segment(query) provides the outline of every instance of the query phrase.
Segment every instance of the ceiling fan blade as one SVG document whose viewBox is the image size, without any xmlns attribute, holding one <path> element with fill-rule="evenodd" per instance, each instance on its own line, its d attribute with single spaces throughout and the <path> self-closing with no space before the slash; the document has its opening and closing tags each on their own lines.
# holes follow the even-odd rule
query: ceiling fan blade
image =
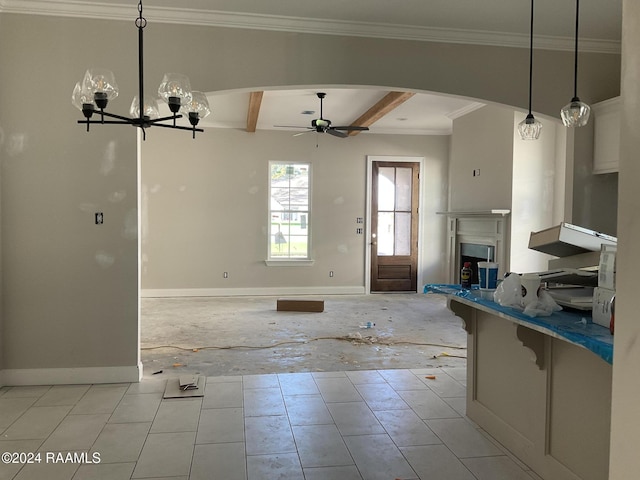
<svg viewBox="0 0 640 480">
<path fill-rule="evenodd" d="M 302 135 L 309 133 L 311 133 L 315 131 L 315 129 L 310 129 L 308 130 L 303 132 L 297 133 L 293 135 L 294 137 Z"/>
<path fill-rule="evenodd" d="M 311 127 L 305 126 L 301 126 L 283 125 L 275 125 L 272 127 L 277 128 L 291 128 L 304 129 L 308 129 Z"/>
<path fill-rule="evenodd" d="M 333 128 L 330 128 L 326 130 L 326 133 L 328 133 L 332 135 L 337 137 L 344 138 L 348 137 L 348 135 L 346 133 L 338 131 Z"/>
<path fill-rule="evenodd" d="M 352 131 L 368 131 L 369 129 L 368 127 L 356 126 L 334 126 L 336 127 L 331 127 L 331 128 L 339 130 Z"/>
</svg>

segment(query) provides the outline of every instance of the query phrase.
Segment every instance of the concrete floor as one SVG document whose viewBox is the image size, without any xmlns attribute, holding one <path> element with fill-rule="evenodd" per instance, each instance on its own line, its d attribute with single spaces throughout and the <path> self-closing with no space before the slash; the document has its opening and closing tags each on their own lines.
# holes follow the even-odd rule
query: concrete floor
<svg viewBox="0 0 640 480">
<path fill-rule="evenodd" d="M 276 312 L 277 297 L 225 297 L 141 298 L 141 353 L 145 377 L 163 377 L 189 373 L 210 376 L 382 369 L 410 369 L 436 367 L 464 367 L 466 363 L 466 333 L 462 327 L 462 322 L 447 309 L 445 297 L 434 294 L 373 294 L 305 297 L 324 300 L 324 313 Z M 371 328 L 362 328 L 368 321 L 376 325 Z"/>
</svg>

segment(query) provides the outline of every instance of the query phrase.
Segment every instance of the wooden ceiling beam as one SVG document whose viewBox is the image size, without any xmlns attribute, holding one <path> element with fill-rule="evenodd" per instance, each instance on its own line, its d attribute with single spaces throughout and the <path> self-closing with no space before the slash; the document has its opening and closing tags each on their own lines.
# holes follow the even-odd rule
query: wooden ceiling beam
<svg viewBox="0 0 640 480">
<path fill-rule="evenodd" d="M 264 91 L 255 91 L 250 93 L 249 105 L 248 109 L 247 120 L 247 124 L 246 131 L 252 133 L 256 132 L 256 128 L 260 109 Z"/>
<path fill-rule="evenodd" d="M 352 126 L 362 126 L 369 127 L 378 120 L 383 117 L 416 94 L 413 92 L 390 92 L 386 95 L 356 120 L 352 124 Z M 350 136 L 354 136 L 361 131 L 351 131 L 347 133 Z"/>
</svg>

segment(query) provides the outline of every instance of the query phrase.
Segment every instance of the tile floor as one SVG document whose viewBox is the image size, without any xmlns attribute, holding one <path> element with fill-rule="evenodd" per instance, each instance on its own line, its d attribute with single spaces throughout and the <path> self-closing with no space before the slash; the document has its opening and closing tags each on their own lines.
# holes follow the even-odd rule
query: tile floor
<svg viewBox="0 0 640 480">
<path fill-rule="evenodd" d="M 13 387 L 0 388 L 0 452 L 40 452 L 40 461 L 29 465 L 0 463 L 0 479 L 25 480 L 108 480 L 133 479 L 195 480 L 393 480 L 397 479 L 448 480 L 530 480 L 539 478 L 465 416 L 465 371 L 462 367 L 409 370 L 381 370 L 208 377 L 204 398 L 162 399 L 166 381 L 147 379 L 138 384 Z M 90 463 L 98 453 L 100 463 Z"/>
</svg>

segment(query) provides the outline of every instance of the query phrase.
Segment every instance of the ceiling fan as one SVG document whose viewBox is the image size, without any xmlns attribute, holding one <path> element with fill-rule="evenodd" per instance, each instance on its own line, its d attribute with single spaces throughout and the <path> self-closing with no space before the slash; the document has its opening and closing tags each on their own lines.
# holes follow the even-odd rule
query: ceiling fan
<svg viewBox="0 0 640 480">
<path fill-rule="evenodd" d="M 295 134 L 294 136 L 298 136 L 303 134 L 312 132 L 325 133 L 341 138 L 345 138 L 349 135 L 345 132 L 354 131 L 368 131 L 370 128 L 363 126 L 331 126 L 331 120 L 323 118 L 323 100 L 327 93 L 319 92 L 315 94 L 320 100 L 320 118 L 312 120 L 311 125 L 307 127 L 293 126 L 288 128 L 306 128 L 307 131 Z"/>
</svg>

